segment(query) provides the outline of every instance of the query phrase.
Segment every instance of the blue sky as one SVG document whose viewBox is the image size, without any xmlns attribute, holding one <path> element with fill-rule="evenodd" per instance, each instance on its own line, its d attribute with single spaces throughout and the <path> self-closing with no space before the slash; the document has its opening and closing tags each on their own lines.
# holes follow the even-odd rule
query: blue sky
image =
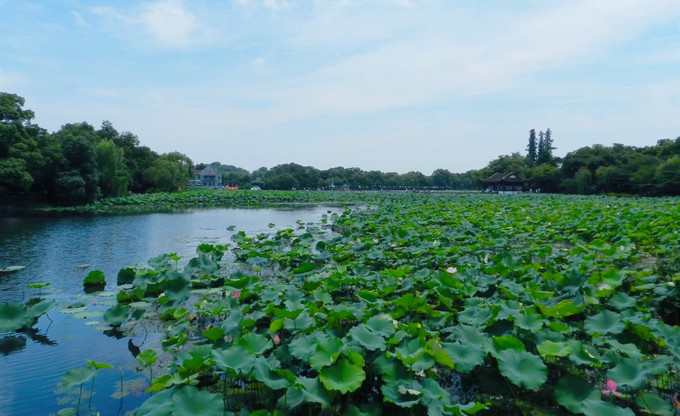
<svg viewBox="0 0 680 416">
<path fill-rule="evenodd" d="M 0 90 L 23 96 L 41 126 L 53 132 L 66 123 L 85 121 L 98 127 L 107 119 L 119 130 L 137 133 L 142 144 L 159 152 L 180 151 L 197 163 L 218 161 L 252 170 L 292 162 L 324 169 L 340 166 L 405 173 L 414 170 L 429 174 L 438 167 L 460 172 L 482 167 L 501 154 L 525 150 L 529 129 L 552 129 L 557 156 L 593 143 L 650 146 L 660 139 L 680 137 L 680 0 L 475 1 L 471 0 L 172 0 L 126 1 L 68 0 L 20 1 L 0 0 Z"/>
</svg>

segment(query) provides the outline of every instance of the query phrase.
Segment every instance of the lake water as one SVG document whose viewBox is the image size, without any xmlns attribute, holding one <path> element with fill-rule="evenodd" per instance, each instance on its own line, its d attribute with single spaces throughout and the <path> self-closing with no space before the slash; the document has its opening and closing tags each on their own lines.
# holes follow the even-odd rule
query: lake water
<svg viewBox="0 0 680 416">
<path fill-rule="evenodd" d="M 0 214 L 0 268 L 16 265 L 27 266 L 24 270 L 8 275 L 0 275 L 0 303 L 8 301 L 24 302 L 38 296 L 38 290 L 25 287 L 30 284 L 50 282 L 50 286 L 42 289 L 42 297 L 58 300 L 59 306 L 41 317 L 34 327 L 38 331 L 25 333 L 0 334 L 0 416 L 47 415 L 68 407 L 76 407 L 78 390 L 63 391 L 60 386 L 61 377 L 70 369 L 87 365 L 85 359 L 112 364 L 115 368 L 100 371 L 95 380 L 92 408 L 104 415 L 124 414 L 137 407 L 147 398 L 143 393 L 148 384 L 148 374 L 137 372 L 138 363 L 128 348 L 130 342 L 145 349 L 153 342 L 154 336 L 139 328 L 130 336 L 121 337 L 102 331 L 101 316 L 86 316 L 61 312 L 63 307 L 80 302 L 88 306 L 87 312 L 95 315 L 108 309 L 116 301 L 111 292 L 115 291 L 116 275 L 121 268 L 143 263 L 160 254 L 173 252 L 188 259 L 195 255 L 195 249 L 200 243 L 227 244 L 232 234 L 242 230 L 249 235 L 274 232 L 282 228 L 297 228 L 296 222 L 318 222 L 327 212 L 341 212 L 338 208 L 320 207 L 285 209 L 196 209 L 179 212 L 110 216 L 25 217 Z M 88 295 L 83 292 L 82 280 L 90 270 L 101 269 L 108 279 L 105 295 Z M 88 414 L 90 382 L 83 388 L 80 415 Z M 125 397 L 120 398 L 121 378 Z"/>
</svg>

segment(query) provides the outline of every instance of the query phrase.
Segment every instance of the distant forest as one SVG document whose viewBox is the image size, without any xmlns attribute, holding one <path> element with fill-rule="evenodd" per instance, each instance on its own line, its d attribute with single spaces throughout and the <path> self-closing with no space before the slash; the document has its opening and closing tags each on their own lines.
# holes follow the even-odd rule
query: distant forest
<svg viewBox="0 0 680 416">
<path fill-rule="evenodd" d="M 528 186 L 541 191 L 586 194 L 610 193 L 643 195 L 647 196 L 680 195 L 680 138 L 659 140 L 656 145 L 639 148 L 617 144 L 610 147 L 599 145 L 584 147 L 569 153 L 563 158 L 553 157 L 553 137 L 550 129 L 537 133 L 533 128 L 529 133 L 526 155 L 519 152 L 500 156 L 481 169 L 454 174 L 447 169 L 437 169 L 430 176 L 414 171 L 403 174 L 338 167 L 322 170 L 293 163 L 278 165 L 270 169 L 263 167 L 252 172 L 238 167 L 217 162 L 210 163 L 221 172 L 224 184 L 246 189 L 256 185 L 264 189 L 387 189 L 480 190 L 480 180 L 499 172 L 514 172 L 526 178 Z M 0 195 L 32 194 L 40 196 L 50 203 L 62 205 L 86 204 L 101 198 L 160 191 L 174 191 L 184 188 L 188 180 L 194 177 L 194 170 L 206 167 L 206 163 L 195 164 L 185 155 L 178 152 L 159 154 L 140 144 L 139 138 L 131 132 L 119 132 L 106 120 L 98 129 L 84 122 L 63 125 L 60 130 L 50 133 L 32 122 L 35 113 L 24 108 L 25 100 L 16 94 L 0 93 Z"/>
</svg>

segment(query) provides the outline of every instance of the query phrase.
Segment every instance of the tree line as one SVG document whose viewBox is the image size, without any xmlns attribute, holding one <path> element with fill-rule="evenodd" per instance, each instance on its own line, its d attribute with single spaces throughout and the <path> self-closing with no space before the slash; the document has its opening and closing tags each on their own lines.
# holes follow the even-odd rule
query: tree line
<svg viewBox="0 0 680 416">
<path fill-rule="evenodd" d="M 543 192 L 582 194 L 614 193 L 651 196 L 668 195 L 680 195 L 680 138 L 659 140 L 655 145 L 643 147 L 627 146 L 618 143 L 611 146 L 596 145 L 583 147 L 568 153 L 562 158 L 554 157 L 552 153 L 554 149 L 551 129 L 540 131 L 536 140 L 535 128 L 529 131 L 528 143 L 525 157 L 518 152 L 501 156 L 489 163 L 482 171 L 487 176 L 496 172 L 515 172 L 528 179 L 528 185 Z"/>
<path fill-rule="evenodd" d="M 554 149 L 552 132 L 549 128 L 538 133 L 531 128 L 525 156 L 517 152 L 494 159 L 484 168 L 455 174 L 447 169 L 438 169 L 428 176 L 416 171 L 400 174 L 395 172 L 367 171 L 357 168 L 336 167 L 324 170 L 292 163 L 278 165 L 270 169 L 265 167 L 252 171 L 218 162 L 211 163 L 221 173 L 224 184 L 246 188 L 257 186 L 266 189 L 383 189 L 438 189 L 471 190 L 480 189 L 482 179 L 500 172 L 514 172 L 527 178 L 527 187 L 545 192 L 558 192 L 588 194 L 601 193 L 624 193 L 646 195 L 680 195 L 680 138 L 659 140 L 655 146 L 637 147 L 620 145 L 583 147 L 560 158 L 553 156 Z M 136 135 L 128 131 L 118 132 L 109 121 L 104 121 L 99 129 L 85 123 L 66 124 L 52 134 L 32 122 L 35 113 L 24 108 L 24 99 L 16 94 L 0 93 L 0 194 L 32 193 L 44 196 L 49 202 L 57 204 L 86 204 L 100 198 L 159 191 L 174 191 L 185 187 L 188 180 L 194 178 L 194 169 L 204 169 L 208 164 L 201 163 L 194 165 L 188 157 L 178 152 L 159 154 L 140 143 Z"/>
<path fill-rule="evenodd" d="M 0 193 L 13 194 L 29 192 L 42 195 L 54 204 L 87 204 L 99 198 L 126 195 L 130 192 L 139 193 L 155 191 L 174 191 L 184 186 L 189 178 L 193 176 L 193 162 L 186 156 L 177 152 L 160 155 L 147 147 L 140 145 L 138 137 L 130 132 L 119 133 L 109 121 L 104 121 L 99 129 L 83 122 L 63 125 L 60 130 L 50 133 L 32 122 L 34 114 L 31 110 L 23 109 L 24 99 L 16 94 L 0 93 Z"/>
</svg>

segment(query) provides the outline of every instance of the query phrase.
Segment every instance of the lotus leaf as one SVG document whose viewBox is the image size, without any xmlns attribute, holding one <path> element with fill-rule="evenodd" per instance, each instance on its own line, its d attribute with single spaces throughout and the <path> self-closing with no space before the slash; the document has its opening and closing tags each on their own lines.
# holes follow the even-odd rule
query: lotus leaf
<svg viewBox="0 0 680 416">
<path fill-rule="evenodd" d="M 128 317 L 131 309 L 127 306 L 121 305 L 120 304 L 110 308 L 105 312 L 103 317 L 104 321 L 110 325 L 115 327 L 119 326 L 126 321 Z"/>
<path fill-rule="evenodd" d="M 649 372 L 644 364 L 639 359 L 633 358 L 622 358 L 615 367 L 611 368 L 607 373 L 607 378 L 615 381 L 620 386 L 626 386 L 630 388 L 635 389 L 642 387 L 645 382 Z"/>
<path fill-rule="evenodd" d="M 325 367 L 334 363 L 338 358 L 343 350 L 344 344 L 341 339 L 334 336 L 330 336 L 318 341 L 317 342 L 310 356 L 310 365 L 314 370 L 318 371 Z"/>
<path fill-rule="evenodd" d="M 193 416 L 197 415 L 206 416 L 223 416 L 224 410 L 224 404 L 221 397 L 217 395 L 204 390 L 200 390 L 193 386 L 184 386 L 172 395 L 172 401 L 173 407 L 172 414 L 175 416 Z"/>
<path fill-rule="evenodd" d="M 244 374 L 250 372 L 255 362 L 255 356 L 246 348 L 239 346 L 233 346 L 227 349 L 213 349 L 211 354 L 218 368 L 219 368 L 223 371 L 230 369 L 234 371 L 238 374 Z"/>
<path fill-rule="evenodd" d="M 91 366 L 87 366 L 85 367 L 81 367 L 69 370 L 62 379 L 62 385 L 66 388 L 70 388 L 74 386 L 79 385 L 89 380 L 96 375 L 97 369 Z"/>
<path fill-rule="evenodd" d="M 476 347 L 472 348 L 466 345 L 457 342 L 455 343 L 442 343 L 442 348 L 448 353 L 455 365 L 456 372 L 464 373 L 468 373 L 475 367 L 483 363 L 486 353 L 482 348 Z"/>
<path fill-rule="evenodd" d="M 364 347 L 369 350 L 385 350 L 386 344 L 384 338 L 368 329 L 367 325 L 362 324 L 352 328 L 349 332 L 356 341 Z"/>
<path fill-rule="evenodd" d="M 351 392 L 359 388 L 366 377 L 364 370 L 358 365 L 350 363 L 350 361 L 344 358 L 340 358 L 336 363 L 328 367 L 323 368 L 319 373 L 319 379 L 325 388 L 329 390 L 337 390 L 343 393 Z"/>
<path fill-rule="evenodd" d="M 11 332 L 23 328 L 32 326 L 34 318 L 25 305 L 17 302 L 5 302 L 0 305 L 0 332 Z"/>
<path fill-rule="evenodd" d="M 622 319 L 621 315 L 615 312 L 605 310 L 586 319 L 584 325 L 585 330 L 590 334 L 598 333 L 602 335 L 610 333 L 613 334 L 620 334 L 625 328 L 625 324 Z"/>
<path fill-rule="evenodd" d="M 543 385 L 547 378 L 547 369 L 545 365 L 539 357 L 530 353 L 511 349 L 507 349 L 499 352 L 497 355 L 498 366 L 502 375 L 506 377 L 514 384 L 518 386 L 522 386 L 528 389 L 537 389 Z"/>
</svg>

